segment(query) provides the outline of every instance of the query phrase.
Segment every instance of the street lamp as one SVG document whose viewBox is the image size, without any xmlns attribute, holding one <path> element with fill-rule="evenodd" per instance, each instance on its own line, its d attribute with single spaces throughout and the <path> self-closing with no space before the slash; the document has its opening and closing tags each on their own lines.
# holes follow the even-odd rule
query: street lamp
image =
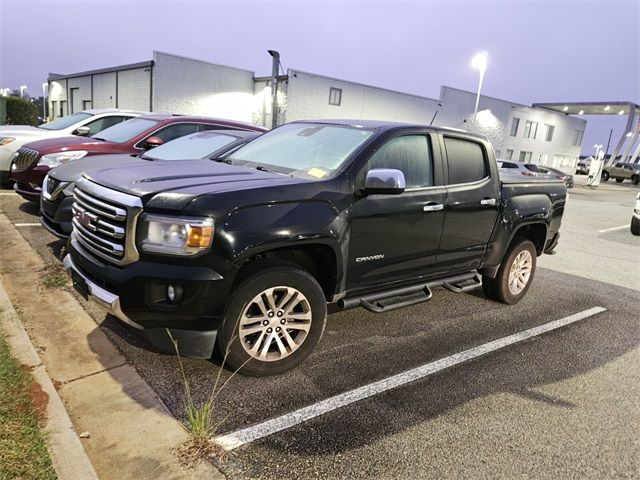
<svg viewBox="0 0 640 480">
<path fill-rule="evenodd" d="M 24 92 L 27 88 L 27 86 L 25 85 L 23 85 L 19 87 L 20 93 L 20 97 L 23 98 L 24 98 Z"/>
<path fill-rule="evenodd" d="M 488 53 L 484 51 L 477 54 L 472 58 L 471 65 L 475 69 L 480 71 L 477 96 L 474 111 L 474 120 L 478 110 L 479 102 L 484 76 L 486 70 L 488 59 Z"/>
<path fill-rule="evenodd" d="M 47 82 L 43 82 L 42 84 L 43 98 L 43 118 L 45 121 L 47 117 L 46 112 L 47 98 L 46 94 L 46 90 L 48 86 L 48 84 Z"/>
</svg>

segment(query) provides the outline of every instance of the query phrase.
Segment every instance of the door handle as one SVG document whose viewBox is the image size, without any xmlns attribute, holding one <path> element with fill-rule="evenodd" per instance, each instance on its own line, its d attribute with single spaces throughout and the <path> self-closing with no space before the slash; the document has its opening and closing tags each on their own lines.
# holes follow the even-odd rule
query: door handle
<svg viewBox="0 0 640 480">
<path fill-rule="evenodd" d="M 495 206 L 496 204 L 496 199 L 492 198 L 485 198 L 480 201 L 480 203 L 481 205 L 486 206 Z"/>
<path fill-rule="evenodd" d="M 443 204 L 438 203 L 434 202 L 430 202 L 430 203 L 424 205 L 423 207 L 423 211 L 427 212 L 438 211 L 445 209 L 444 208 Z"/>
</svg>

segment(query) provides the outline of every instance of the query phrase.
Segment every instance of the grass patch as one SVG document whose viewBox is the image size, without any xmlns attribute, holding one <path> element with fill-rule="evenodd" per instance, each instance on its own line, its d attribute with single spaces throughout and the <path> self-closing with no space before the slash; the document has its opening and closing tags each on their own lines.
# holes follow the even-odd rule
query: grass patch
<svg viewBox="0 0 640 480">
<path fill-rule="evenodd" d="M 32 399 L 34 392 L 30 375 L 24 371 L 15 359 L 11 356 L 7 345 L 0 335 L 0 479 L 4 480 L 15 479 L 28 479 L 36 480 L 57 478 L 46 447 L 44 436 L 39 427 L 39 413 L 34 404 Z"/>
<path fill-rule="evenodd" d="M 69 282 L 69 278 L 63 266 L 59 264 L 47 264 L 41 271 L 40 269 L 41 280 L 44 287 L 50 289 L 59 288 L 63 288 L 67 286 Z"/>
</svg>

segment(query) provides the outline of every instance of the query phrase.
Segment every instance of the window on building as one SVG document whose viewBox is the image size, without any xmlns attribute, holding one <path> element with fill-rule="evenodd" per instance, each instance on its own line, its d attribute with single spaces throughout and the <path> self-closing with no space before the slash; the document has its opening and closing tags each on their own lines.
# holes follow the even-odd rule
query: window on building
<svg viewBox="0 0 640 480">
<path fill-rule="evenodd" d="M 67 111 L 67 101 L 61 100 L 60 103 L 60 116 L 62 116 L 66 115 Z"/>
<path fill-rule="evenodd" d="M 512 160 L 514 152 L 514 150 L 510 149 L 509 148 L 506 152 L 505 158 L 508 160 Z"/>
<path fill-rule="evenodd" d="M 583 136 L 583 131 L 579 130 L 574 130 L 574 134 L 573 138 L 572 145 L 576 146 L 580 146 L 582 142 Z"/>
<path fill-rule="evenodd" d="M 91 101 L 89 100 L 84 100 L 83 103 L 83 110 L 86 110 L 91 109 Z"/>
<path fill-rule="evenodd" d="M 500 158 L 501 154 L 501 150 L 496 150 L 495 153 L 496 158 Z"/>
<path fill-rule="evenodd" d="M 51 104 L 51 112 L 49 116 L 51 117 L 55 117 L 58 116 L 59 111 L 58 110 L 58 102 L 56 101 L 52 101 Z"/>
<path fill-rule="evenodd" d="M 510 135 L 515 137 L 517 134 L 520 119 L 513 116 L 512 121 L 511 127 L 511 131 Z"/>
<path fill-rule="evenodd" d="M 407 188 L 419 188 L 433 185 L 433 173 L 431 153 L 429 138 L 424 135 L 408 135 L 391 139 L 386 143 L 369 158 L 366 166 L 360 174 L 363 179 L 358 181 L 364 184 L 364 178 L 370 169 L 379 168 L 396 169 L 403 172 Z"/>
<path fill-rule="evenodd" d="M 524 134 L 524 138 L 536 139 L 535 138 L 537 133 L 538 123 L 539 122 L 535 122 L 528 120 L 525 123 Z"/>
<path fill-rule="evenodd" d="M 521 151 L 519 155 L 519 161 L 522 162 L 528 163 L 531 162 L 532 154 L 532 152 L 530 151 Z"/>
<path fill-rule="evenodd" d="M 474 182 L 482 179 L 488 176 L 489 171 L 483 146 L 478 143 L 458 138 L 448 137 L 444 137 L 445 148 L 448 160 L 449 180 L 449 184 L 457 184 Z"/>
<path fill-rule="evenodd" d="M 550 142 L 552 141 L 554 133 L 555 127 L 554 125 L 546 124 L 545 123 L 546 130 L 545 137 L 545 141 Z"/>
<path fill-rule="evenodd" d="M 342 89 L 332 87 L 330 88 L 329 97 L 329 105 L 340 106 L 341 104 L 342 93 Z"/>
</svg>

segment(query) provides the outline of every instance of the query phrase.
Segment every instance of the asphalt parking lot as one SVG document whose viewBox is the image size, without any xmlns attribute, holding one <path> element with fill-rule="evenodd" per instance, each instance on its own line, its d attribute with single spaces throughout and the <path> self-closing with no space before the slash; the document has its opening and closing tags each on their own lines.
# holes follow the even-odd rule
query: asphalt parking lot
<svg viewBox="0 0 640 480">
<path fill-rule="evenodd" d="M 218 398 L 216 417 L 226 419 L 219 433 L 234 432 L 279 417 L 291 420 L 291 412 L 435 361 L 598 306 L 606 311 L 354 402 L 232 450 L 219 465 L 228 478 L 634 478 L 640 477 L 640 238 L 631 236 L 628 229 L 636 186 L 605 184 L 595 191 L 578 186 L 570 193 L 557 255 L 543 257 L 528 295 L 516 306 L 507 306 L 486 300 L 479 291 L 459 295 L 439 289 L 429 303 L 377 316 L 360 309 L 331 314 L 321 345 L 300 368 L 280 376 L 260 379 L 235 376 Z M 178 418 L 184 418 L 183 387 L 176 357 L 156 352 L 136 335 L 89 304 L 86 308 L 108 333 L 126 357 Z M 56 262 L 65 246 L 38 225 L 37 210 L 6 189 L 0 192 L 0 210 L 18 227 L 27 241 L 49 262 Z M 213 386 L 217 366 L 208 360 L 184 359 L 185 372 L 197 399 L 205 399 Z"/>
</svg>

